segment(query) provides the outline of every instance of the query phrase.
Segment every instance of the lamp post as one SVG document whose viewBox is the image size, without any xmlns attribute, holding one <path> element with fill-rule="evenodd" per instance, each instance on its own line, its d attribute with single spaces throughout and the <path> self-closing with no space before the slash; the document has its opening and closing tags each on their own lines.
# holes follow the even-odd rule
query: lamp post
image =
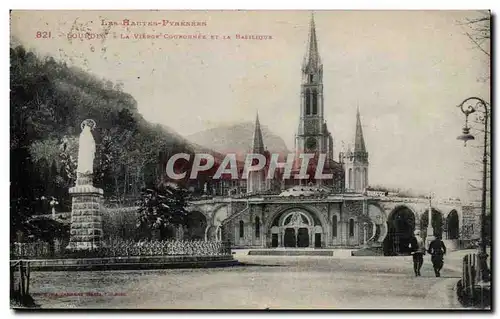
<svg viewBox="0 0 500 319">
<path fill-rule="evenodd" d="M 465 115 L 465 125 L 463 129 L 463 135 L 458 136 L 457 139 L 464 141 L 464 146 L 466 146 L 467 141 L 476 139 L 470 132 L 470 127 L 468 127 L 468 116 L 477 111 L 479 107 L 483 107 L 485 112 L 484 129 L 483 160 L 482 158 L 483 168 L 482 189 L 481 212 L 481 237 L 480 250 L 478 254 L 479 264 L 479 276 L 482 282 L 487 282 L 490 280 L 489 276 L 489 272 L 487 264 L 487 259 L 485 231 L 486 207 L 486 196 L 487 174 L 487 154 L 488 120 L 489 113 L 488 112 L 488 104 L 483 99 L 476 97 L 469 97 L 462 102 L 458 106 Z"/>
<path fill-rule="evenodd" d="M 432 193 L 429 193 L 429 201 L 428 218 L 428 222 L 426 239 L 428 246 L 430 243 L 434 238 L 432 222 Z"/>
</svg>

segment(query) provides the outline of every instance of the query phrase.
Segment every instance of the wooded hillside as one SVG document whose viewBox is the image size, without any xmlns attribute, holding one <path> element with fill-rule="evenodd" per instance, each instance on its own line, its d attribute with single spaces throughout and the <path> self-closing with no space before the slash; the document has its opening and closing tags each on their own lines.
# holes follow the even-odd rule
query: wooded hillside
<svg viewBox="0 0 500 319">
<path fill-rule="evenodd" d="M 48 202 L 47 198 L 56 197 L 62 206 L 60 210 L 68 210 L 68 188 L 74 185 L 74 171 L 77 159 L 77 143 L 80 130 L 80 124 L 84 119 L 91 118 L 97 122 L 97 128 L 93 133 L 96 143 L 96 150 L 94 182 L 95 186 L 103 188 L 106 199 L 116 202 L 139 195 L 141 188 L 161 179 L 160 156 L 165 157 L 165 153 L 185 152 L 192 153 L 194 147 L 176 133 L 169 132 L 159 125 L 150 124 L 138 113 L 136 100 L 129 94 L 122 91 L 121 85 L 94 76 L 80 69 L 58 62 L 51 57 L 42 57 L 19 46 L 10 49 L 11 75 L 10 81 L 11 187 L 11 199 L 31 202 L 35 211 L 47 212 Z"/>
</svg>

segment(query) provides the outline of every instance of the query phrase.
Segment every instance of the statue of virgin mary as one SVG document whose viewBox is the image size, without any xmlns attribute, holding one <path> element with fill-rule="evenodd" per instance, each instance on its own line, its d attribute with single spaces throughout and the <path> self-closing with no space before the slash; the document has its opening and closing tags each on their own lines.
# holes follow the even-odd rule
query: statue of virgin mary
<svg viewBox="0 0 500 319">
<path fill-rule="evenodd" d="M 96 148 L 94 139 L 92 135 L 91 129 L 95 128 L 95 122 L 92 120 L 86 120 L 81 124 L 82 130 L 79 139 L 78 161 L 77 168 L 77 173 L 84 174 L 93 174 L 93 164 L 95 153 Z"/>
</svg>

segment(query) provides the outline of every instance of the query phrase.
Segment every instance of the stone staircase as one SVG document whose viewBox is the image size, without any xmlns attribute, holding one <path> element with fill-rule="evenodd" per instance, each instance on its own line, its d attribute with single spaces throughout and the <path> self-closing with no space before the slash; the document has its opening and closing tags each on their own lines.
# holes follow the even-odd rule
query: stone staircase
<svg viewBox="0 0 500 319">
<path fill-rule="evenodd" d="M 294 250 L 291 249 L 287 250 L 250 250 L 247 255 L 260 256 L 333 256 L 334 254 L 333 250 Z"/>
<path fill-rule="evenodd" d="M 233 254 L 237 255 L 260 256 L 316 256 L 333 257 L 349 257 L 355 249 L 343 249 L 339 248 L 335 249 L 313 249 L 307 248 L 303 249 L 291 248 L 275 248 L 271 249 L 260 249 L 238 250 L 233 250 Z"/>
</svg>

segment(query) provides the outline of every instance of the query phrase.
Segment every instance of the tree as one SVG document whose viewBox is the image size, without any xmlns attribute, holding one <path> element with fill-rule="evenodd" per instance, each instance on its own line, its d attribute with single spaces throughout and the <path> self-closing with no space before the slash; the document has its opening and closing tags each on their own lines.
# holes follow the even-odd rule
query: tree
<svg viewBox="0 0 500 319">
<path fill-rule="evenodd" d="M 169 228 L 179 226 L 187 225 L 187 219 L 188 211 L 186 210 L 187 204 L 187 191 L 173 184 L 160 184 L 158 187 L 145 189 L 141 195 L 140 206 L 138 210 L 139 214 L 138 218 L 137 227 L 142 233 L 142 238 L 153 239 L 164 239 L 168 237 Z"/>
<path fill-rule="evenodd" d="M 30 238 L 34 240 L 40 239 L 41 240 L 51 242 L 56 238 L 65 238 L 69 237 L 69 227 L 61 223 L 50 218 L 34 218 L 37 203 L 25 197 L 12 198 L 10 204 L 11 211 L 16 213 L 11 214 L 10 227 L 10 235 L 11 241 L 18 241 L 17 232 L 21 232 L 25 238 Z"/>
<path fill-rule="evenodd" d="M 491 184 L 491 142 L 491 103 L 488 106 L 488 123 L 490 124 L 486 132 L 484 126 L 485 116 L 484 109 L 478 108 L 475 118 L 471 118 L 471 134 L 476 135 L 476 140 L 468 143 L 468 147 L 476 148 L 477 154 L 472 161 L 466 163 L 466 169 L 473 172 L 475 176 L 467 179 L 467 190 L 478 198 L 473 201 L 479 200 L 482 190 L 482 185 L 483 165 L 482 163 L 484 134 L 488 134 L 487 157 L 488 162 L 487 173 L 487 183 L 486 192 Z M 490 63 L 491 57 L 491 11 L 480 11 L 474 16 L 466 19 L 457 23 L 464 28 L 464 33 L 482 56 L 486 58 L 486 63 Z M 481 81 L 485 82 L 491 81 L 489 72 Z M 491 205 L 490 204 L 491 195 L 487 197 L 487 206 Z"/>
<path fill-rule="evenodd" d="M 480 51 L 484 54 L 489 58 L 491 54 L 490 42 L 491 32 L 491 11 L 480 11 L 478 16 L 471 18 L 466 18 L 465 21 L 458 23 L 465 27 L 465 34 L 479 51 Z"/>
<path fill-rule="evenodd" d="M 71 199 L 67 189 L 75 185 L 76 176 L 78 141 L 81 121 L 90 117 L 96 121 L 98 127 L 93 132 L 96 143 L 96 155 L 94 169 L 94 185 L 104 189 L 105 199 L 115 199 L 122 205 L 126 200 L 137 199 L 143 187 L 156 184 L 160 179 L 157 158 L 159 149 L 177 152 L 193 153 L 188 142 L 173 133 L 147 122 L 137 111 L 137 103 L 131 95 L 123 91 L 123 85 L 100 79 L 76 67 L 70 66 L 51 57 L 42 57 L 35 53 L 28 51 L 22 45 L 10 49 L 10 162 L 11 198 L 20 200 L 11 210 L 11 219 L 23 219 L 23 210 L 28 210 L 37 205 L 37 198 L 55 196 L 66 211 L 71 208 Z"/>
</svg>

